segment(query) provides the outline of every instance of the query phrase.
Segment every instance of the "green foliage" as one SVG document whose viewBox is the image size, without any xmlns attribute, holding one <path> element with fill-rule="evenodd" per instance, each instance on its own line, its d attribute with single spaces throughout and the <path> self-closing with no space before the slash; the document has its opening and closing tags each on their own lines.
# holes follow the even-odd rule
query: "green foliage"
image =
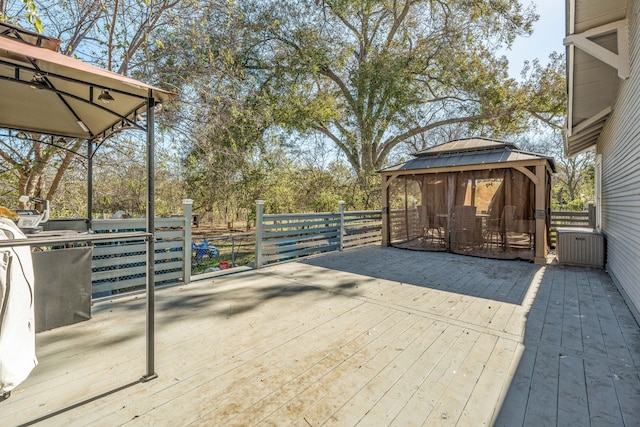
<svg viewBox="0 0 640 427">
<path fill-rule="evenodd" d="M 251 222 L 255 217 L 255 200 L 265 200 L 265 213 L 308 212 L 336 211 L 339 200 L 345 200 L 347 207 L 353 209 L 374 208 L 365 205 L 366 200 L 358 190 L 358 180 L 347 165 L 339 162 L 332 163 L 326 168 L 305 165 L 292 161 L 284 148 L 274 141 L 268 146 L 238 154 L 221 147 L 215 153 L 214 160 L 208 162 L 208 167 L 202 168 L 202 159 L 208 154 L 193 152 L 186 158 L 190 161 L 184 164 L 187 178 L 187 194 L 194 199 L 194 212 L 212 213 L 217 222 L 226 222 L 242 216 Z"/>
<path fill-rule="evenodd" d="M 565 207 L 566 210 L 580 211 L 585 209 L 585 201 L 581 199 L 575 199 L 568 202 Z"/>
<path fill-rule="evenodd" d="M 17 1 L 12 5 L 10 0 L 0 0 L 0 21 L 5 21 L 9 23 L 21 25 L 19 24 L 24 21 L 24 25 L 33 28 L 36 32 L 41 33 L 43 32 L 43 27 L 42 22 L 38 14 L 38 8 L 35 0 L 25 0 Z M 20 6 L 16 5 L 21 2 Z"/>
<path fill-rule="evenodd" d="M 424 1 L 402 2 L 372 1 L 238 1 L 233 13 L 228 15 L 228 26 L 239 29 L 243 36 L 231 51 L 233 63 L 238 65 L 270 113 L 272 123 L 286 132 L 298 132 L 304 136 L 319 134 L 331 141 L 340 149 L 360 179 L 361 190 L 369 194 L 364 199 L 372 199 L 375 188 L 370 185 L 369 175 L 386 164 L 390 151 L 402 143 L 410 142 L 431 130 L 454 123 L 468 123 L 471 130 L 501 134 L 518 132 L 525 128 L 532 113 L 550 121 L 562 113 L 563 99 L 556 91 L 545 97 L 545 89 L 562 86 L 563 76 L 533 64 L 527 82 L 520 84 L 508 78 L 506 61 L 495 56 L 496 48 L 511 44 L 515 36 L 529 34 L 536 15 L 513 0 L 487 2 L 466 0 L 443 2 Z"/>
<path fill-rule="evenodd" d="M 43 28 L 42 23 L 38 14 L 36 5 L 34 0 L 22 0 L 25 6 L 26 6 L 25 15 L 28 21 L 35 29 L 39 33 L 43 33 Z"/>
<path fill-rule="evenodd" d="M 63 40 L 62 52 L 180 93 L 180 99 L 167 105 L 160 116 L 160 134 L 172 137 L 180 159 L 162 159 L 156 175 L 156 208 L 160 214 L 179 212 L 181 197 L 193 198 L 196 213 L 214 215 L 216 220 L 252 219 L 256 199 L 265 199 L 267 212 L 336 210 L 338 200 L 345 200 L 348 209 L 372 209 L 380 207 L 380 179 L 376 170 L 387 165 L 403 145 L 419 148 L 471 133 L 496 137 L 521 133 L 537 123 L 558 127 L 565 108 L 563 56 L 555 55 L 547 67 L 534 60 L 525 67 L 521 83 L 507 77 L 507 60 L 495 55 L 500 47 L 509 46 L 517 36 L 530 34 L 536 14 L 515 0 L 388 1 L 384 0 L 242 0 L 231 2 L 200 2 L 193 0 L 94 2 L 54 2 L 19 0 L 35 6 L 47 29 Z M 96 208 L 107 214 L 120 209 L 142 215 L 146 189 L 140 152 L 125 144 L 121 151 L 111 146 L 96 170 Z M 7 181 L 18 187 L 22 181 L 41 184 L 43 193 L 58 171 L 66 171 L 65 158 L 56 153 L 43 164 L 28 163 L 23 179 L 14 173 Z M 82 167 L 48 190 L 61 193 L 55 208 L 63 212 L 82 211 Z M 311 141 L 324 141 L 339 153 L 327 151 L 316 156 L 305 152 Z M 568 165 L 564 189 L 581 193 Z M 11 172 L 21 170 L 17 161 Z"/>
</svg>

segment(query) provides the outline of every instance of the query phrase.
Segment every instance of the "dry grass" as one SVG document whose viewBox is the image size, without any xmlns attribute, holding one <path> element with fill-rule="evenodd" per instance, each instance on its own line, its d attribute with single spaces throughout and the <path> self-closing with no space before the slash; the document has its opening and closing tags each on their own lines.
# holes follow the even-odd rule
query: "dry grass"
<svg viewBox="0 0 640 427">
<path fill-rule="evenodd" d="M 192 226 L 192 237 L 219 236 L 233 234 L 240 234 L 254 231 L 254 228 L 247 229 L 245 222 L 236 222 L 230 223 L 230 228 L 227 224 L 206 222 L 197 224 L 199 226 Z"/>
</svg>

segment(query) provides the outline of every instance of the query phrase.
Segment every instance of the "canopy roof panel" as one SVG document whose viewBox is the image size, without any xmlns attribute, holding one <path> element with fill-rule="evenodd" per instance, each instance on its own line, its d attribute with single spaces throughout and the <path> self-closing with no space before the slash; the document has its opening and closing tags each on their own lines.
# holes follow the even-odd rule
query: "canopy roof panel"
<svg viewBox="0 0 640 427">
<path fill-rule="evenodd" d="M 56 39 L 34 37 L 20 30 L 12 32 L 5 31 L 11 26 L 4 24 L 0 29 L 0 91 L 2 98 L 0 105 L 0 127 L 34 133 L 86 139 L 102 138 L 123 127 L 136 125 L 137 114 L 143 113 L 148 98 L 158 103 L 162 103 L 178 96 L 173 93 L 151 86 L 134 79 L 99 68 L 51 50 Z M 100 100 L 104 90 L 112 99 L 106 103 Z M 41 47 L 31 44 L 40 43 Z"/>
<path fill-rule="evenodd" d="M 415 159 L 380 170 L 381 173 L 446 168 L 456 168 L 474 165 L 483 165 L 494 164 L 498 167 L 508 167 L 505 163 L 521 162 L 520 164 L 529 162 L 533 164 L 538 163 L 542 160 L 548 162 L 550 169 L 555 172 L 555 164 L 553 158 L 539 154 L 522 151 L 514 143 L 481 138 L 469 138 L 449 142 L 432 147 L 414 154 Z"/>
<path fill-rule="evenodd" d="M 594 147 L 616 101 L 620 80 L 627 77 L 629 67 L 627 25 L 626 18 L 627 0 L 566 0 L 567 8 L 567 36 L 564 42 L 567 47 L 567 64 L 568 110 L 567 127 L 565 135 L 565 153 L 571 157 Z"/>
<path fill-rule="evenodd" d="M 14 38 L 22 40 L 31 45 L 46 48 L 55 52 L 58 52 L 61 44 L 61 41 L 55 38 L 47 36 L 20 28 L 0 21 L 0 35 Z"/>
<path fill-rule="evenodd" d="M 475 137 L 456 140 L 434 146 L 416 153 L 415 156 L 420 157 L 454 153 L 462 153 L 470 151 L 479 152 L 477 151 L 501 149 L 505 147 L 517 148 L 513 143 L 483 138 Z"/>
</svg>

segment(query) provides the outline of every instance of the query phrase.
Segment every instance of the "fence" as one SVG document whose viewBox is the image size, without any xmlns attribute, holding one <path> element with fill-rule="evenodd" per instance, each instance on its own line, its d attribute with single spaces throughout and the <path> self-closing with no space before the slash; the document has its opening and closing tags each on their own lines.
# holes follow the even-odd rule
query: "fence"
<svg viewBox="0 0 640 427">
<path fill-rule="evenodd" d="M 341 204 L 340 213 L 328 213 L 276 215 L 263 215 L 262 220 L 265 225 L 261 231 L 266 239 L 262 244 L 263 260 L 259 265 L 316 253 L 379 243 L 381 239 L 381 211 L 360 211 L 344 212 Z M 257 246 L 256 234 L 251 233 L 223 236 L 206 236 L 193 240 L 191 236 L 191 201 L 186 199 L 184 216 L 168 218 L 156 218 L 155 269 L 155 284 L 167 284 L 182 281 L 186 284 L 203 273 L 250 264 L 257 256 Z M 105 296 L 143 288 L 145 284 L 146 264 L 145 246 L 143 242 L 124 242 L 94 244 L 92 266 L 92 292 L 94 297 Z M 145 230 L 145 219 L 106 219 L 92 221 L 92 230 L 97 233 L 107 233 Z"/>
<path fill-rule="evenodd" d="M 259 268 L 270 263 L 279 262 L 298 257 L 360 246 L 381 242 L 381 211 L 366 211 L 344 212 L 344 202 L 339 202 L 339 212 L 330 212 L 299 214 L 263 214 L 264 202 L 257 200 L 255 259 L 255 267 Z"/>
<path fill-rule="evenodd" d="M 262 215 L 262 205 L 259 205 L 259 220 L 256 234 L 251 233 L 223 236 L 208 236 L 192 241 L 191 232 L 192 223 L 191 200 L 185 199 L 184 204 L 184 215 L 168 218 L 156 218 L 154 261 L 155 285 L 179 282 L 190 283 L 192 276 L 215 270 L 244 266 L 260 256 L 262 260 L 256 266 L 310 254 L 380 243 L 381 239 L 381 211 L 359 211 L 345 212 L 341 203 L 339 212 L 326 213 L 274 215 Z M 146 244 L 142 241 L 118 241 L 93 242 L 91 268 L 92 294 L 94 298 L 141 289 L 146 286 Z M 104 219 L 92 221 L 92 230 L 97 234 L 103 234 L 146 230 L 146 220 L 137 219 Z M 86 231 L 86 219 L 71 220 L 52 220 L 47 223 L 47 230 L 63 230 Z M 262 236 L 260 240 L 256 238 L 258 234 Z"/>
<path fill-rule="evenodd" d="M 596 228 L 595 219 L 596 213 L 594 204 L 588 204 L 588 211 L 551 211 L 551 227 L 550 246 L 555 247 L 557 240 L 557 228 L 580 228 L 584 227 L 589 228 Z"/>
<path fill-rule="evenodd" d="M 381 230 L 382 222 L 381 211 L 350 211 L 348 212 L 343 212 L 344 221 L 343 222 L 343 248 L 346 249 L 368 245 L 381 243 Z"/>
<path fill-rule="evenodd" d="M 143 289 L 146 285 L 146 243 L 141 240 L 120 240 L 92 242 L 91 279 L 91 291 L 94 298 L 116 294 L 132 290 Z M 155 283 L 160 285 L 181 281 L 190 282 L 191 260 L 191 251 L 185 252 L 185 248 L 191 248 L 191 223 L 184 218 L 191 218 L 191 200 L 185 200 L 185 215 L 168 218 L 155 218 L 154 265 Z M 94 233 L 103 235 L 117 232 L 146 231 L 146 219 L 93 219 L 91 226 Z M 87 219 L 60 219 L 51 220 L 44 224 L 45 231 L 66 230 L 81 232 L 87 232 Z"/>
<path fill-rule="evenodd" d="M 244 233 L 242 234 L 236 234 L 209 236 L 203 236 L 193 239 L 194 249 L 191 261 L 192 265 L 191 274 L 195 275 L 248 265 L 254 260 L 255 252 L 255 234 L 251 233 Z M 203 247 L 210 247 L 215 248 L 215 251 L 209 251 L 198 249 Z"/>
<path fill-rule="evenodd" d="M 95 243 L 93 248 L 92 265 L 92 292 L 94 297 L 110 295 L 128 290 L 143 288 L 146 282 L 146 247 L 143 241 L 119 241 L 117 242 Z M 171 218 L 156 218 L 154 265 L 156 285 L 169 283 L 184 279 L 185 257 L 185 217 L 175 217 Z M 109 219 L 92 221 L 92 228 L 95 233 L 110 233 L 132 231 L 145 231 L 146 227 L 145 219 Z"/>
<path fill-rule="evenodd" d="M 180 281 L 188 283 L 192 276 L 213 269 L 246 265 L 255 256 L 255 267 L 302 256 L 381 243 L 381 211 L 357 211 L 345 212 L 341 202 L 338 212 L 299 214 L 265 215 L 262 204 L 258 200 L 257 209 L 256 234 L 249 234 L 205 237 L 206 241 L 219 250 L 216 255 L 199 257 L 197 251 L 192 251 L 191 228 L 191 205 L 185 202 L 185 215 L 171 218 L 156 218 L 155 269 L 155 284 L 164 284 Z M 94 243 L 92 265 L 92 292 L 95 297 L 144 288 L 146 280 L 146 252 L 145 243 L 141 241 L 118 241 Z M 588 211 L 551 211 L 551 246 L 555 246 L 557 227 L 595 227 L 595 208 L 591 204 Z M 93 232 L 107 233 L 145 230 L 145 219 L 106 219 L 92 221 Z M 81 229 L 84 225 L 83 221 L 51 221 L 55 229 Z M 400 224 L 403 229 L 410 224 Z"/>
</svg>

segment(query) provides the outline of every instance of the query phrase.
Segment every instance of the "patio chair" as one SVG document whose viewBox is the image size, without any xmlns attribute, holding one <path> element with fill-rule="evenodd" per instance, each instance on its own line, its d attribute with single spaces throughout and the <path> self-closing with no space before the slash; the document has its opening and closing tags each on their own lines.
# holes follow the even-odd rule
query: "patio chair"
<svg viewBox="0 0 640 427">
<path fill-rule="evenodd" d="M 487 249 L 490 250 L 494 247 L 505 250 L 506 246 L 506 226 L 507 222 L 511 224 L 515 218 L 516 206 L 512 205 L 506 205 L 503 209 L 499 218 L 487 218 L 486 227 L 483 234 L 483 238 Z"/>
<path fill-rule="evenodd" d="M 201 261 L 205 257 L 213 258 L 219 256 L 219 251 L 216 247 L 209 244 L 205 238 L 201 243 L 197 244 L 194 242 L 192 242 L 192 246 L 193 258 L 197 261 Z"/>
<path fill-rule="evenodd" d="M 439 218 L 435 211 L 427 206 L 419 206 L 418 208 L 420 232 L 420 238 L 422 246 L 429 246 L 432 248 L 445 247 L 445 230 L 446 220 L 442 218 Z"/>
<path fill-rule="evenodd" d="M 474 206 L 460 206 L 454 206 L 454 208 L 451 231 L 452 244 L 458 247 L 469 248 L 473 249 L 474 248 L 482 245 L 481 232 L 481 228 L 477 226 L 476 207 Z"/>
<path fill-rule="evenodd" d="M 506 222 L 505 227 L 505 244 L 508 248 L 519 249 L 526 249 L 530 250 L 534 248 L 535 222 L 534 220 L 520 219 L 511 219 Z"/>
<path fill-rule="evenodd" d="M 497 218 L 486 218 L 486 226 L 483 232 L 483 238 L 484 244 L 486 249 L 490 251 L 495 248 L 496 249 L 504 249 L 504 231 L 503 227 L 504 223 L 501 218 Z"/>
<path fill-rule="evenodd" d="M 432 225 L 433 230 L 437 233 L 439 243 L 441 247 L 445 247 L 448 239 L 448 221 L 447 206 L 437 205 L 432 213 L 433 222 Z"/>
<path fill-rule="evenodd" d="M 417 206 L 418 220 L 418 233 L 422 246 L 426 245 L 426 240 L 428 235 L 428 231 L 429 223 L 426 211 L 426 206 Z"/>
<path fill-rule="evenodd" d="M 429 209 L 428 217 L 429 221 L 429 234 L 431 241 L 441 247 L 445 247 L 446 228 L 447 222 L 446 218 L 447 212 L 446 206 L 435 206 L 437 207 Z"/>
</svg>

